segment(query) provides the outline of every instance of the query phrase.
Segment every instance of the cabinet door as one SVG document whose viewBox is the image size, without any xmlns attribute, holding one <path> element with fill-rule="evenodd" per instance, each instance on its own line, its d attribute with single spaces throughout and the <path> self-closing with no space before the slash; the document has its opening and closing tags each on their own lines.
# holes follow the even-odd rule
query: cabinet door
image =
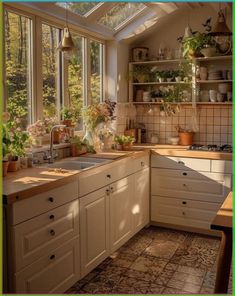
<svg viewBox="0 0 235 296">
<path fill-rule="evenodd" d="M 132 236 L 133 230 L 132 215 L 131 210 L 132 212 L 133 188 L 133 175 L 122 179 L 109 186 L 111 191 L 110 198 L 110 238 L 111 246 L 110 246 L 112 253 L 116 250 L 128 240 Z"/>
<path fill-rule="evenodd" d="M 80 205 L 81 213 L 80 211 L 81 239 L 81 271 L 82 277 L 84 276 L 93 269 L 106 258 L 109 254 L 109 204 L 107 187 L 96 191 L 92 193 L 87 195 L 80 199 Z"/>
<path fill-rule="evenodd" d="M 149 168 L 144 169 L 138 172 L 134 175 L 134 193 L 133 198 L 132 211 L 134 222 L 134 230 L 135 234 L 137 232 L 146 225 L 149 221 Z"/>
</svg>

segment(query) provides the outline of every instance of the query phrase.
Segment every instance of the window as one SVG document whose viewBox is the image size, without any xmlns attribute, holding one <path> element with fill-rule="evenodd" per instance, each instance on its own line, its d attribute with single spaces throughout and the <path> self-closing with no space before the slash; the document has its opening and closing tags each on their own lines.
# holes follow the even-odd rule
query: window
<svg viewBox="0 0 235 296">
<path fill-rule="evenodd" d="M 86 36 L 81 36 L 75 31 L 71 32 L 77 50 L 68 54 L 63 54 L 57 50 L 60 41 L 62 36 L 62 29 L 53 24 L 52 19 L 48 24 L 39 17 L 30 14 L 26 16 L 5 6 L 4 17 L 5 33 L 4 51 L 5 63 L 4 67 L 5 79 L 4 98 L 5 96 L 4 106 L 11 114 L 13 118 L 20 118 L 22 122 L 22 128 L 25 129 L 29 124 L 41 119 L 56 117 L 59 119 L 61 107 L 66 106 L 76 107 L 80 112 L 84 104 L 88 104 L 103 101 L 103 57 L 104 45 L 98 41 L 93 40 Z M 82 130 L 82 123 L 76 127 Z"/>
<path fill-rule="evenodd" d="M 50 26 L 46 24 L 42 24 L 42 69 L 43 91 L 43 115 L 45 118 L 58 116 L 58 112 L 61 106 L 61 77 L 60 73 L 61 63 L 61 59 L 60 54 L 57 49 L 59 42 L 60 30 L 54 27 Z"/>
<path fill-rule="evenodd" d="M 119 28 L 127 21 L 133 18 L 144 9 L 147 7 L 144 4 L 140 3 L 129 3 L 123 2 L 125 3 L 120 3 L 115 6 L 111 9 L 103 16 L 98 20 L 99 23 L 109 28 L 117 30 Z"/>
<path fill-rule="evenodd" d="M 89 14 L 103 3 L 93 2 L 62 2 L 60 3 L 56 3 L 57 5 L 66 9 L 66 8 L 73 12 L 82 16 L 85 16 Z"/>
<path fill-rule="evenodd" d="M 21 118 L 22 128 L 25 128 L 32 120 L 32 75 L 31 62 L 32 58 L 31 39 L 31 20 L 26 17 L 9 11 L 5 11 L 5 82 L 7 103 L 6 104 L 6 108 L 13 118 Z"/>
<path fill-rule="evenodd" d="M 75 108 L 80 111 L 83 106 L 84 100 L 84 45 L 84 38 L 74 33 L 71 33 L 76 49 L 76 51 L 70 55 L 69 59 L 68 60 L 68 104 L 73 108 Z M 77 128 L 77 129 L 81 129 L 82 128 L 81 123 L 80 124 Z"/>
<path fill-rule="evenodd" d="M 103 97 L 103 86 L 102 88 L 103 82 L 103 78 L 102 80 L 103 74 L 103 45 L 97 41 L 91 40 L 90 43 L 90 69 L 91 73 L 90 78 L 90 89 L 91 103 L 98 103 L 102 101 Z"/>
</svg>

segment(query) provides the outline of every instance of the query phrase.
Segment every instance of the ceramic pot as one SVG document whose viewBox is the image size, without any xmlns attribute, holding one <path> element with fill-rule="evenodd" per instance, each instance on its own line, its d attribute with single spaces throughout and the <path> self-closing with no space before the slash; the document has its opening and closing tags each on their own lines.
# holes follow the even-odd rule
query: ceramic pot
<svg viewBox="0 0 235 296">
<path fill-rule="evenodd" d="M 214 47 L 209 47 L 201 49 L 201 52 L 204 57 L 210 57 L 215 56 L 216 52 L 216 48 Z"/>
<path fill-rule="evenodd" d="M 2 161 L 2 172 L 4 178 L 6 176 L 8 171 L 9 161 Z"/>
<path fill-rule="evenodd" d="M 60 142 L 60 138 L 61 132 L 56 130 L 54 131 L 53 132 L 53 144 L 59 144 Z"/>
<path fill-rule="evenodd" d="M 123 149 L 124 151 L 128 151 L 131 150 L 131 149 L 133 145 L 132 143 L 124 143 L 123 145 Z"/>
<path fill-rule="evenodd" d="M 175 81 L 177 82 L 181 82 L 182 79 L 181 76 L 177 76 L 176 78 L 175 76 Z"/>
<path fill-rule="evenodd" d="M 75 157 L 86 153 L 87 151 L 86 146 L 83 146 L 79 149 L 76 144 L 74 144 L 72 143 L 70 147 L 71 155 L 73 157 Z"/>
<path fill-rule="evenodd" d="M 179 132 L 179 137 L 180 143 L 179 141 L 180 145 L 188 146 L 186 145 L 192 145 L 193 141 L 193 137 L 194 133 L 192 132 Z"/>
<path fill-rule="evenodd" d="M 119 150 L 123 150 L 123 145 L 121 144 L 116 144 L 116 149 Z"/>
</svg>

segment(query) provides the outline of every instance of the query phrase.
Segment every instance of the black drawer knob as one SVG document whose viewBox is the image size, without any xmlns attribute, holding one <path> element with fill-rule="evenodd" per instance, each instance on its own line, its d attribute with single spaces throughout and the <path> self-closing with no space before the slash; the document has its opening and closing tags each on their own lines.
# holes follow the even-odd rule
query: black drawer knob
<svg viewBox="0 0 235 296">
<path fill-rule="evenodd" d="M 49 219 L 52 219 L 50 220 L 54 219 L 54 215 L 53 214 L 49 216 Z"/>
<path fill-rule="evenodd" d="M 186 205 L 188 203 L 185 201 L 183 201 L 182 204 Z"/>
<path fill-rule="evenodd" d="M 187 173 L 185 172 L 182 174 L 185 176 L 187 176 Z"/>
<path fill-rule="evenodd" d="M 107 174 L 107 178 L 111 178 L 111 175 L 109 174 Z"/>
<path fill-rule="evenodd" d="M 183 184 L 184 187 L 186 187 L 186 184 Z"/>
<path fill-rule="evenodd" d="M 51 260 L 55 259 L 55 255 L 54 254 L 50 256 L 50 260 Z"/>
<path fill-rule="evenodd" d="M 178 164 L 180 164 L 184 165 L 185 163 L 182 161 L 178 161 Z"/>
<path fill-rule="evenodd" d="M 54 202 L 54 198 L 53 197 L 49 197 L 48 199 L 50 202 Z"/>
<path fill-rule="evenodd" d="M 51 230 L 50 231 L 51 236 L 54 236 L 55 235 L 55 231 L 53 229 Z"/>
</svg>

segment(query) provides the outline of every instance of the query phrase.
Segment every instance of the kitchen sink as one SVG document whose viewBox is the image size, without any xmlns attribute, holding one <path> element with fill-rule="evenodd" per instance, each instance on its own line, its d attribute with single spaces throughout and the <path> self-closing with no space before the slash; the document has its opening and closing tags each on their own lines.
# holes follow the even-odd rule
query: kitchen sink
<svg viewBox="0 0 235 296">
<path fill-rule="evenodd" d="M 46 163 L 39 166 L 53 169 L 77 170 L 82 170 L 90 168 L 96 166 L 98 166 L 104 163 L 110 162 L 110 160 L 98 158 L 80 157 L 72 157 L 74 158 L 69 158 L 52 163 Z"/>
</svg>

